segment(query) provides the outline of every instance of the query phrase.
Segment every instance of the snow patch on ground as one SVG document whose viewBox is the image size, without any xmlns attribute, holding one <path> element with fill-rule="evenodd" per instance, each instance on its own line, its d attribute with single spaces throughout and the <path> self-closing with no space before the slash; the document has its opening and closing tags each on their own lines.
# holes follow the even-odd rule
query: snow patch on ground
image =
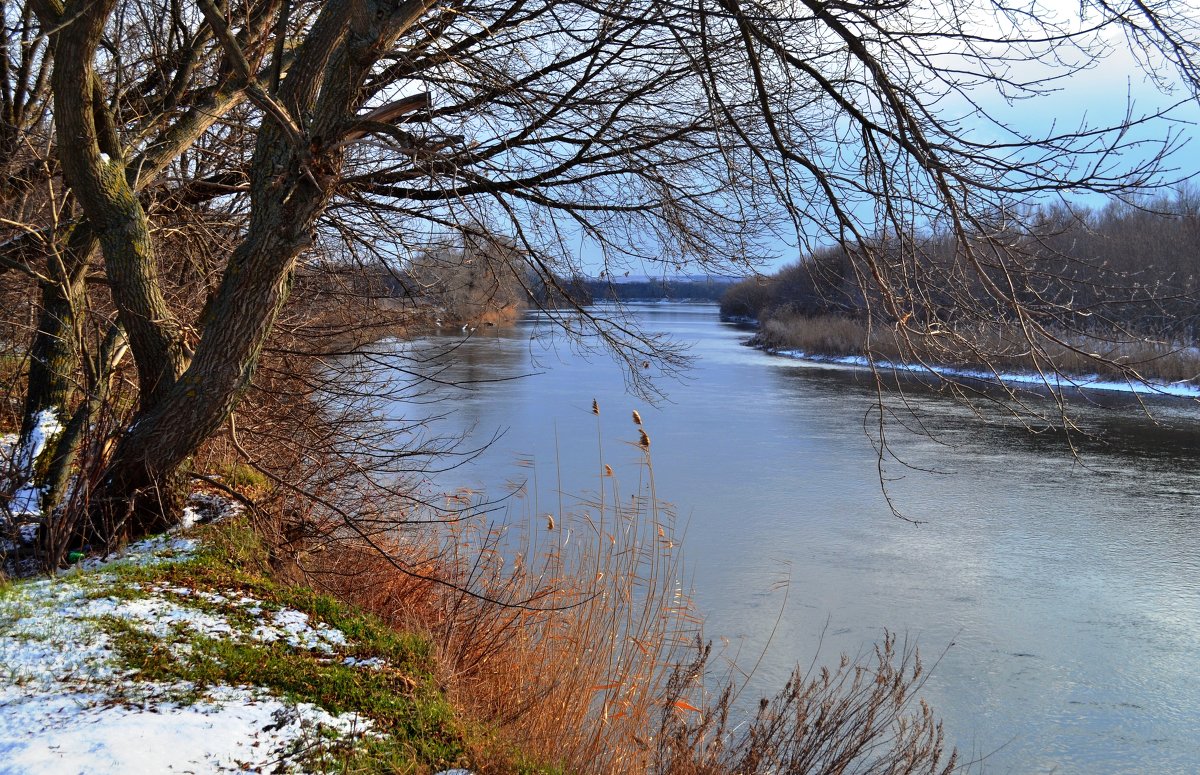
<svg viewBox="0 0 1200 775">
<path fill-rule="evenodd" d="M 347 656 L 342 660 L 342 664 L 353 667 L 361 667 L 373 669 L 380 669 L 386 666 L 386 662 L 380 658 L 369 658 L 363 659 Z"/>
<path fill-rule="evenodd" d="M 61 571 L 59 575 L 68 575 L 76 572 L 76 570 L 85 571 L 95 570 L 108 565 L 120 564 L 142 566 L 154 565 L 187 559 L 198 549 L 199 543 L 194 539 L 170 535 L 161 535 L 145 539 L 130 545 L 123 551 L 104 555 L 85 558 L 74 568 Z"/>
<path fill-rule="evenodd" d="M 272 614 L 273 626 L 261 625 L 255 628 L 252 635 L 255 639 L 265 642 L 273 642 L 282 639 L 295 649 L 317 651 L 327 654 L 334 654 L 338 647 L 347 645 L 344 633 L 319 622 L 315 628 L 310 624 L 308 615 L 299 611 L 285 609 Z"/>
<path fill-rule="evenodd" d="M 241 514 L 244 510 L 243 505 L 227 498 L 205 493 L 194 493 L 189 497 L 188 504 L 184 509 L 180 529 L 187 530 L 197 524 L 218 522 Z"/>
<path fill-rule="evenodd" d="M 1045 375 L 1033 374 L 999 373 L 951 367 L 896 363 L 885 360 L 877 360 L 874 364 L 878 369 L 930 374 L 956 378 L 978 380 L 986 382 L 1022 385 L 1045 386 L 1058 390 L 1089 390 L 1195 398 L 1200 398 L 1200 387 L 1190 382 L 1166 383 L 1144 383 L 1106 380 L 1096 375 L 1088 375 L 1069 377 L 1049 373 Z M 864 356 L 830 356 L 809 354 L 801 350 L 770 350 L 771 354 L 821 364 L 837 365 L 855 369 L 870 368 L 872 363 Z"/>
<path fill-rule="evenodd" d="M 369 732 L 370 723 L 354 714 L 334 716 L 311 704 L 287 701 L 256 687 L 210 687 L 196 703 L 182 704 L 177 699 L 195 687 L 142 680 L 121 665 L 99 620 L 117 618 L 161 640 L 163 647 L 185 649 L 187 635 L 251 641 L 284 641 L 293 647 L 331 655 L 347 643 L 344 633 L 321 623 L 313 624 L 305 613 L 286 608 L 269 612 L 269 620 L 249 631 L 211 608 L 221 606 L 256 616 L 265 615 L 264 603 L 252 597 L 160 584 L 121 588 L 113 569 L 120 564 L 144 565 L 183 558 L 197 549 L 194 540 L 162 536 L 134 544 L 121 556 L 88 560 L 59 577 L 26 582 L 6 590 L 0 598 L 0 775 L 23 773 L 218 772 L 268 771 L 293 772 L 295 756 L 331 735 L 346 738 Z M 189 599 L 209 603 L 209 611 L 187 605 Z M 378 659 L 344 663 L 372 667 Z"/>
<path fill-rule="evenodd" d="M 79 773 L 217 773 L 254 771 L 293 772 L 287 761 L 331 731 L 341 736 L 360 734 L 365 727 L 354 717 L 336 717 L 308 704 L 292 704 L 242 688 L 222 687 L 210 693 L 208 699 L 186 706 L 168 702 L 117 703 L 104 692 L 59 691 L 28 695 L 21 687 L 0 687 L 0 774 L 75 775 Z"/>
</svg>

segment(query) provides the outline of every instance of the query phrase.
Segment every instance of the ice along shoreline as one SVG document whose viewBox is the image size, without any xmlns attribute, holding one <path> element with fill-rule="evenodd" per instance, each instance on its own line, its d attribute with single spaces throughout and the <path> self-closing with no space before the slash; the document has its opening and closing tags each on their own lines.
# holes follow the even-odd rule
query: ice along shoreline
<svg viewBox="0 0 1200 775">
<path fill-rule="evenodd" d="M 745 343 L 770 355 L 806 362 L 815 365 L 853 370 L 869 370 L 874 369 L 911 374 L 917 376 L 926 375 L 954 379 L 978 381 L 994 386 L 1024 386 L 1054 390 L 1098 391 L 1143 396 L 1158 396 L 1178 398 L 1200 399 L 1200 385 L 1188 382 L 1161 383 L 1157 382 L 1116 381 L 1102 378 L 1098 375 L 1074 375 L 1017 373 L 935 365 L 912 364 L 881 359 L 872 361 L 865 356 L 857 355 L 836 356 L 810 353 L 799 349 L 773 348 L 756 343 L 752 337 Z"/>
</svg>

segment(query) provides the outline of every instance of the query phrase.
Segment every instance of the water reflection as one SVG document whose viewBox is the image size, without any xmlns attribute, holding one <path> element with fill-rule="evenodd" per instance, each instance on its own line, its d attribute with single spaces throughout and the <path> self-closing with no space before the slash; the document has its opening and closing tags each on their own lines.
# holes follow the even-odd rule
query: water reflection
<svg viewBox="0 0 1200 775">
<path fill-rule="evenodd" d="M 919 641 L 928 657 L 941 656 L 928 689 L 954 740 L 967 753 L 989 753 L 988 770 L 1003 772 L 1192 772 L 1200 760 L 1194 729 L 1200 720 L 1200 649 L 1200 551 L 1197 547 L 1200 432 L 1193 403 L 1154 401 L 1155 422 L 1121 398 L 1097 398 L 1122 410 L 1077 401 L 1076 456 L 1060 433 L 1032 433 L 998 414 L 985 424 L 945 397 L 917 391 L 910 396 L 931 436 L 893 431 L 894 452 L 915 468 L 888 466 L 888 490 L 904 513 L 927 521 L 916 527 L 893 517 L 882 494 L 873 446 L 863 429 L 876 398 L 864 375 L 774 359 L 739 345 L 744 333 L 716 321 L 715 308 L 652 306 L 636 310 L 641 323 L 693 343 L 696 366 L 689 382 L 666 386 L 670 401 L 655 408 L 628 396 L 620 370 L 603 356 L 583 357 L 563 341 L 529 340 L 529 328 L 479 331 L 441 366 L 442 396 L 458 410 L 451 422 L 503 437 L 472 465 L 452 471 L 453 483 L 497 491 L 516 475 L 537 480 L 536 497 L 554 504 L 558 480 L 569 493 L 596 488 L 599 448 L 616 468 L 640 460 L 628 411 L 639 409 L 652 439 L 659 494 L 674 502 L 687 525 L 686 556 L 710 635 L 723 635 L 751 663 L 774 631 L 774 641 L 745 698 L 780 685 L 794 663 L 866 651 L 886 627 Z M 783 576 L 791 581 L 786 605 L 775 585 Z M 603 409 L 599 422 L 589 411 L 594 397 Z M 516 469 L 514 460 L 531 456 L 533 467 Z"/>
</svg>

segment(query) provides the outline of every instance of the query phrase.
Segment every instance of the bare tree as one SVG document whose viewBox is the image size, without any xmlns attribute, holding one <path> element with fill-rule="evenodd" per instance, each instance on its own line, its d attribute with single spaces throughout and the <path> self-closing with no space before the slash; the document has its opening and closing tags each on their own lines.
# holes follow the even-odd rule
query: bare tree
<svg viewBox="0 0 1200 775">
<path fill-rule="evenodd" d="M 96 447 L 105 465 L 89 497 L 92 528 L 99 537 L 119 539 L 169 525 L 178 517 L 181 472 L 200 445 L 227 421 L 251 381 L 302 258 L 330 248 L 397 267 L 457 235 L 501 234 L 512 245 L 494 271 L 550 281 L 580 270 L 580 244 L 611 272 L 630 261 L 713 267 L 754 263 L 778 237 L 831 238 L 851 248 L 853 274 L 896 321 L 910 321 L 937 276 L 911 260 L 914 226 L 937 223 L 955 242 L 954 274 L 983 285 L 993 304 L 1029 321 L 994 217 L 1042 194 L 1080 190 L 1123 192 L 1152 181 L 1158 154 L 1175 142 L 1169 135 L 1147 149 L 1128 132 L 1142 117 L 1035 138 L 1008 131 L 1001 142 L 980 140 L 971 127 L 989 119 L 977 97 L 985 89 L 1016 99 L 1041 93 L 1099 46 L 1112 16 L 1071 24 L 991 3 L 798 2 L 556 2 L 552 0 L 411 0 L 134 2 L 130 0 L 33 0 L 2 4 L 10 41 L 4 57 L 5 147 L 25 149 L 4 164 L 29 171 L 8 189 L 0 263 L 40 286 L 21 446 L 67 471 L 84 431 L 115 404 L 107 395 L 126 345 L 136 367 L 137 409 Z M 662 352 L 639 331 L 581 309 L 596 336 L 635 363 Z M 31 458 L 26 474 L 48 505 L 60 499 L 66 475 L 51 480 Z M 1052 75 L 1022 81 L 1016 73 L 1027 64 L 1053 64 Z M 229 245 L 228 253 L 164 249 L 182 236 L 187 246 Z M 901 244 L 885 253 L 869 249 L 885 233 Z"/>
<path fill-rule="evenodd" d="M 474 327 L 479 324 L 494 325 L 498 322 L 511 322 L 524 309 L 529 296 L 525 280 L 515 269 L 525 265 L 518 249 L 509 240 L 482 230 L 463 233 L 460 243 L 429 248 L 409 262 L 405 274 L 407 292 L 423 296 L 434 307 L 438 326 L 444 322 Z"/>
</svg>

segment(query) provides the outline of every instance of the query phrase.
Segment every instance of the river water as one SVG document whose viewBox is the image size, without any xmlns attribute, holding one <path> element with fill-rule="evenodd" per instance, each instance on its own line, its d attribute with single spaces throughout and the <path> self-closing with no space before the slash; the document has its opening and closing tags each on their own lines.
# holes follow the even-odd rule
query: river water
<svg viewBox="0 0 1200 775">
<path fill-rule="evenodd" d="M 1153 422 L 1126 399 L 1075 400 L 1074 417 L 1093 437 L 1079 436 L 1077 455 L 1058 433 L 1032 434 L 1015 421 L 983 422 L 950 398 L 920 388 L 909 393 L 928 433 L 905 434 L 898 420 L 888 424 L 894 451 L 912 467 L 888 466 L 888 492 L 899 510 L 923 524 L 901 521 L 888 509 L 868 428 L 876 396 L 868 375 L 769 356 L 740 344 L 749 334 L 719 320 L 714 306 L 663 304 L 630 307 L 637 323 L 691 345 L 694 364 L 683 380 L 660 382 L 669 399 L 655 406 L 628 393 L 621 368 L 603 354 L 582 353 L 535 316 L 511 329 L 480 329 L 437 364 L 443 430 L 499 439 L 475 459 L 437 478 L 444 487 L 468 486 L 496 494 L 524 480 L 540 500 L 538 512 L 557 509 L 557 493 L 595 490 L 599 443 L 619 473 L 642 460 L 630 412 L 638 409 L 650 434 L 658 496 L 673 503 L 685 532 L 684 558 L 709 638 L 727 638 L 745 665 L 767 649 L 749 690 L 770 693 L 797 663 L 835 663 L 840 652 L 866 654 L 886 629 L 919 644 L 926 662 L 936 662 L 924 694 L 945 721 L 949 740 L 987 772 L 1126 773 L 1200 772 L 1200 406 L 1182 399 L 1152 402 Z M 456 339 L 447 335 L 404 346 L 432 352 Z M 396 413 L 432 412 L 425 403 L 395 406 Z M 602 407 L 599 435 L 591 400 Z"/>
</svg>

